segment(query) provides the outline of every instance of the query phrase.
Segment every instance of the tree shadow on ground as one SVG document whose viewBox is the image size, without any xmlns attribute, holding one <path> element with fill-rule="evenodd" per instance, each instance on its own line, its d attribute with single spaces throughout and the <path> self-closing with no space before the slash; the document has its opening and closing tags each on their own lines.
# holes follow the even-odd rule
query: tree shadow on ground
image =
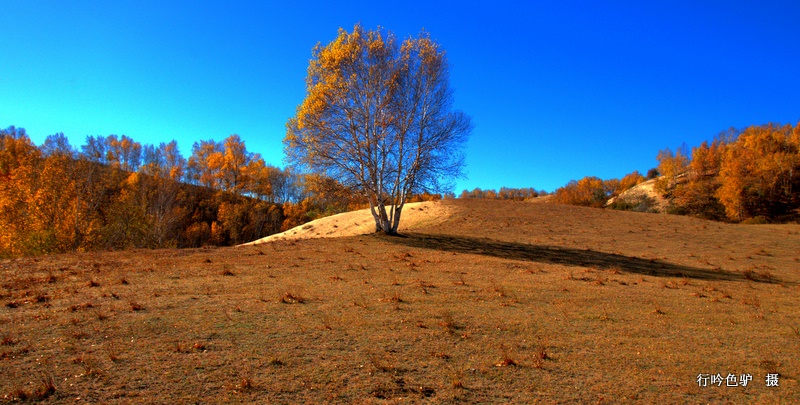
<svg viewBox="0 0 800 405">
<path fill-rule="evenodd" d="M 703 280 L 750 281 L 766 281 L 746 277 L 742 274 L 721 269 L 705 269 L 675 264 L 655 259 L 646 259 L 586 249 L 586 250 L 564 247 L 526 244 L 460 236 L 410 233 L 395 237 L 385 237 L 388 242 L 411 247 L 430 249 L 451 252 L 484 255 L 506 259 L 572 266 L 589 267 L 601 269 L 615 269 L 626 272 L 661 277 L 684 277 Z"/>
</svg>

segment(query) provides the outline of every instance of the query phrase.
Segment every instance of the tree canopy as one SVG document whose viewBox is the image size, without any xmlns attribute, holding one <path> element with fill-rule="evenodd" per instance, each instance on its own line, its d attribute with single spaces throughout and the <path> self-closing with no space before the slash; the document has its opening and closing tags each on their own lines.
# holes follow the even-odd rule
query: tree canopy
<svg viewBox="0 0 800 405">
<path fill-rule="evenodd" d="M 448 181 L 462 174 L 464 163 L 462 149 L 472 128 L 470 117 L 453 109 L 453 92 L 449 85 L 449 72 L 445 51 L 424 32 L 401 42 L 390 32 L 367 30 L 356 24 L 352 32 L 340 29 L 337 38 L 326 46 L 319 44 L 314 48 L 306 79 L 307 93 L 295 116 L 288 121 L 284 143 L 287 160 L 295 166 L 332 177 L 366 198 L 376 222 L 376 230 L 391 234 L 396 233 L 404 204 L 412 193 L 437 192 L 452 187 Z"/>
</svg>

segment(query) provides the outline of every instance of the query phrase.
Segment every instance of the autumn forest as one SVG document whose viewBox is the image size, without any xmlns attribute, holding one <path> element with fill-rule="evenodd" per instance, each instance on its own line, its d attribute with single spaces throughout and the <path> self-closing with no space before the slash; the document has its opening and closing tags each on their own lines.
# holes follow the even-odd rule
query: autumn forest
<svg viewBox="0 0 800 405">
<path fill-rule="evenodd" d="M 650 170 L 646 177 L 655 180 L 655 190 L 669 201 L 666 213 L 690 215 L 713 220 L 754 223 L 797 221 L 800 205 L 800 122 L 797 126 L 771 124 L 751 127 L 741 130 L 730 129 L 719 134 L 710 142 L 706 141 L 690 150 L 685 146 L 674 152 L 667 148 L 657 154 L 658 167 Z M 572 182 L 556 191 L 555 201 L 568 204 L 648 211 L 654 210 L 654 202 L 644 195 L 639 202 L 614 202 L 608 205 L 609 200 L 646 179 L 635 171 L 621 179 L 603 180 L 596 177 L 588 177 Z"/>
<path fill-rule="evenodd" d="M 239 136 L 233 135 L 221 142 L 205 141 L 195 143 L 188 161 L 182 156 L 175 141 L 158 145 L 143 145 L 126 136 L 89 137 L 79 151 L 72 148 L 63 134 L 50 135 L 40 147 L 33 144 L 23 129 L 11 127 L 0 133 L 0 229 L 0 250 L 6 255 L 28 254 L 136 247 L 193 247 L 208 244 L 223 245 L 236 244 L 276 232 L 307 220 L 317 206 L 309 196 L 315 186 L 313 177 L 300 175 L 268 165 L 258 155 L 248 152 Z M 315 198 L 328 198 L 327 194 L 316 194 Z M 331 200 L 324 206 L 334 206 L 335 202 Z"/>
<path fill-rule="evenodd" d="M 283 169 L 267 164 L 259 154 L 248 151 L 239 135 L 232 135 L 219 142 L 211 140 L 195 142 L 188 160 L 181 154 L 175 141 L 158 145 L 143 145 L 127 136 L 87 136 L 85 144 L 75 149 L 61 133 L 48 136 L 42 145 L 34 145 L 24 129 L 11 126 L 0 132 L 0 257 L 104 249 L 179 247 L 239 244 L 282 231 L 317 218 L 367 206 L 364 198 L 330 178 Z M 646 198 L 637 204 L 615 202 L 609 205 L 609 200 L 650 178 L 655 180 L 657 189 L 670 203 L 667 213 L 691 215 L 713 220 L 758 223 L 795 221 L 800 207 L 800 126 L 770 124 L 725 132 L 691 149 L 663 150 L 656 155 L 660 165 L 643 175 L 636 171 L 619 179 L 582 178 L 552 192 L 551 201 L 567 204 L 645 211 L 653 211 L 653 203 Z M 464 191 L 458 197 L 525 200 L 548 195 L 532 188 Z M 410 201 L 455 198 L 455 194 L 439 195 L 415 195 Z"/>
</svg>

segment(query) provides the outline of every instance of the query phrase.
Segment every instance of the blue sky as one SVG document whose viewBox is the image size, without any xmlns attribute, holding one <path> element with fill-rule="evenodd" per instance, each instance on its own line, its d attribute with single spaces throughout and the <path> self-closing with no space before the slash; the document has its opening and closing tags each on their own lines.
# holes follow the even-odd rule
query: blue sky
<svg viewBox="0 0 800 405">
<path fill-rule="evenodd" d="M 282 141 L 286 122 L 305 95 L 304 80 L 313 45 L 334 40 L 339 26 L 349 30 L 359 21 L 366 28 L 385 27 L 401 38 L 416 35 L 424 28 L 448 53 L 456 107 L 472 117 L 475 127 L 466 149 L 468 178 L 457 182 L 456 194 L 463 189 L 531 186 L 549 191 L 588 174 L 608 179 L 655 167 L 658 149 L 696 145 L 725 129 L 772 122 L 797 124 L 800 120 L 800 3 L 793 1 L 622 1 L 574 2 L 562 1 L 358 2 L 64 1 L 0 1 L 4 27 L 0 40 L 0 127 L 14 125 L 26 128 L 36 144 L 52 133 L 65 132 L 73 146 L 82 145 L 87 135 L 125 134 L 144 144 L 177 139 L 184 156 L 190 153 L 192 142 L 239 134 L 250 151 L 262 154 L 267 162 L 283 167 Z"/>
</svg>

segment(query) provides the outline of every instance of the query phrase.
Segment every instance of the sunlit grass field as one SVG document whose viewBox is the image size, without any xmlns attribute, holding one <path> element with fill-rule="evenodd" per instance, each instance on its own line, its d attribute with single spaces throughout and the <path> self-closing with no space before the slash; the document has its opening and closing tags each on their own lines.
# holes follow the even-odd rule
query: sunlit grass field
<svg viewBox="0 0 800 405">
<path fill-rule="evenodd" d="M 542 203 L 450 199 L 454 214 L 438 225 L 412 229 L 400 237 L 369 235 L 343 238 L 279 241 L 250 247 L 81 253 L 0 261 L 0 401 L 41 401 L 45 403 L 538 403 L 800 403 L 800 309 L 800 225 L 730 225 L 685 217 L 613 211 Z M 698 385 L 699 374 L 723 377 L 721 384 Z M 777 374 L 778 387 L 767 387 L 766 375 Z M 753 380 L 743 387 L 739 377 L 750 374 Z"/>
</svg>

